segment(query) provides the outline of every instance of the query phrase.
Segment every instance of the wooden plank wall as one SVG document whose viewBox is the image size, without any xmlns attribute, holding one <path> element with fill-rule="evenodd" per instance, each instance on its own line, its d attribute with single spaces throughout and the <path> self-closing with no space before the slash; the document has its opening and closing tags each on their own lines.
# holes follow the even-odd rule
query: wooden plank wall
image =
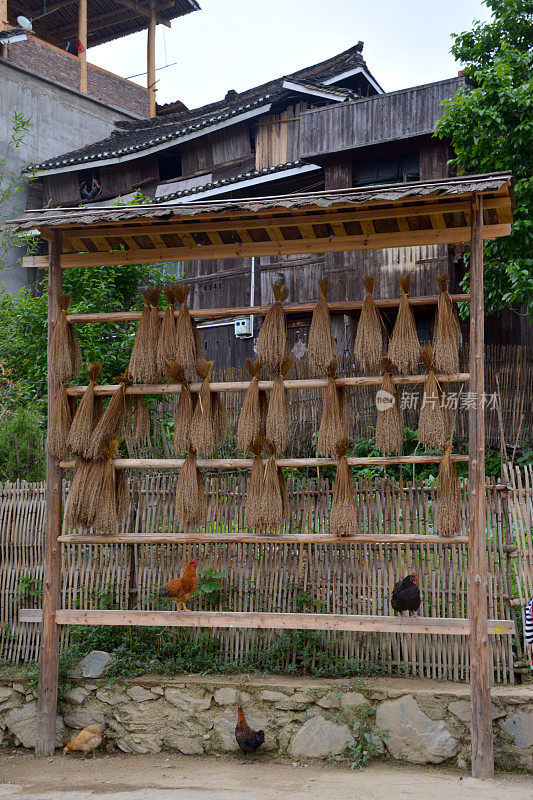
<svg viewBox="0 0 533 800">
<path fill-rule="evenodd" d="M 299 158 L 299 135 L 300 115 L 311 107 L 306 103 L 302 102 L 289 107 L 283 112 L 262 117 L 255 127 L 256 144 L 255 149 L 255 169 L 259 170 L 268 167 L 293 161 Z"/>
<path fill-rule="evenodd" d="M 226 573 L 221 609 L 246 611 L 299 611 L 301 602 L 315 602 L 314 610 L 330 613 L 390 614 L 390 589 L 397 578 L 414 571 L 419 575 L 423 597 L 422 616 L 466 617 L 467 547 L 463 544 L 320 544 L 227 544 L 215 546 L 179 544 L 179 532 L 176 545 L 64 545 L 62 549 L 63 573 L 60 604 L 67 608 L 96 608 L 105 603 L 124 608 L 152 609 L 158 588 L 173 576 L 190 557 L 197 557 L 201 569 L 213 567 Z M 39 600 L 23 595 L 21 577 L 41 579 L 44 491 L 42 484 L 0 484 L 1 607 L 0 650 L 2 659 L 15 663 L 38 657 L 39 634 L 37 625 L 17 623 L 19 607 L 39 607 Z M 354 659 L 359 666 L 439 679 L 468 680 L 467 637 L 329 633 L 325 635 L 343 659 Z M 431 533 L 435 511 L 435 484 L 402 484 L 386 479 L 356 481 L 361 530 L 392 535 L 396 533 Z M 502 546 L 512 541 L 516 530 L 507 511 L 506 493 L 491 480 L 487 482 L 488 510 L 489 616 L 513 620 L 510 558 Z M 167 474 L 136 476 L 128 517 L 122 526 L 125 531 L 177 531 L 173 507 L 176 476 Z M 303 478 L 289 481 L 291 513 L 286 532 L 327 532 L 331 487 L 328 480 Z M 246 477 L 221 473 L 204 477 L 210 505 L 207 531 L 242 531 Z M 215 631 L 227 659 L 243 660 L 252 646 L 266 648 L 278 632 L 236 631 Z M 492 637 L 493 680 L 512 684 L 514 677 L 511 637 Z M 515 514 L 530 514 L 533 488 L 529 477 Z M 523 569 L 518 570 L 520 598 L 529 591 Z M 289 670 L 296 654 L 288 652 L 278 667 Z M 466 489 L 463 485 L 463 534 L 466 529 Z M 516 534 L 516 544 L 523 549 L 523 536 Z M 69 631 L 62 629 L 63 644 Z"/>
</svg>

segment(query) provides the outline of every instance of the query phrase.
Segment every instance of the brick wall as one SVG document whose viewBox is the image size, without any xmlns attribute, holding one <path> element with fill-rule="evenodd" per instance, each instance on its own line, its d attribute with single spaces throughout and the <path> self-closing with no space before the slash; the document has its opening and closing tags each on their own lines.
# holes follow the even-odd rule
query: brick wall
<svg viewBox="0 0 533 800">
<path fill-rule="evenodd" d="M 30 37 L 27 41 L 11 44 L 8 49 L 8 59 L 38 75 L 79 90 L 79 62 L 77 58 L 35 38 Z M 88 64 L 88 95 L 141 117 L 149 117 L 149 97 L 146 89 L 96 66 Z"/>
</svg>

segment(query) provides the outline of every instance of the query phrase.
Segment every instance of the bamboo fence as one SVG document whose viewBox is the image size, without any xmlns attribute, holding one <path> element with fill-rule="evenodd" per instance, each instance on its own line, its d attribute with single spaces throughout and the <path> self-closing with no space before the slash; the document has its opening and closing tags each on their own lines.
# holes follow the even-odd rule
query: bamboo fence
<svg viewBox="0 0 533 800">
<path fill-rule="evenodd" d="M 414 571 L 419 575 L 422 598 L 421 616 L 466 617 L 467 544 L 452 539 L 445 543 L 266 543 L 180 544 L 173 505 L 176 474 L 130 475 L 130 510 L 121 530 L 125 533 L 176 533 L 176 544 L 116 544 L 62 543 L 62 579 L 60 607 L 73 609 L 106 607 L 153 609 L 158 588 L 177 574 L 189 557 L 197 557 L 201 570 L 212 567 L 226 574 L 219 608 L 233 611 L 296 612 L 301 602 L 313 602 L 313 611 L 336 614 L 391 614 L 390 597 L 394 581 Z M 41 600 L 27 592 L 28 580 L 42 580 L 42 547 L 45 518 L 44 484 L 20 482 L 0 484 L 0 658 L 13 664 L 38 658 L 39 625 L 17 621 L 20 607 L 39 606 Z M 533 474 L 531 469 L 507 468 L 505 483 L 487 480 L 487 548 L 489 571 L 489 618 L 519 619 L 521 605 L 532 595 L 533 555 L 532 536 L 533 506 Z M 323 633 L 324 638 L 333 643 L 339 656 L 369 671 L 390 668 L 393 672 L 437 679 L 469 680 L 468 637 L 462 636 L 351 633 L 345 634 Z M 358 478 L 359 531 L 381 535 L 432 534 L 436 503 L 435 482 L 405 483 L 384 477 L 380 479 Z M 289 480 L 290 514 L 284 533 L 327 533 L 331 491 L 329 480 L 309 477 Z M 246 475 L 219 473 L 205 477 L 210 509 L 206 533 L 243 533 Z M 279 633 L 275 631 L 214 630 L 226 659 L 240 662 L 252 648 L 266 648 Z M 514 683 L 522 644 L 508 636 L 491 636 L 494 682 Z M 298 653 L 292 652 L 277 666 L 289 670 L 297 664 Z M 463 520 L 461 534 L 466 534 L 466 484 L 463 488 Z M 61 628 L 62 643 L 67 642 L 68 628 Z"/>
</svg>

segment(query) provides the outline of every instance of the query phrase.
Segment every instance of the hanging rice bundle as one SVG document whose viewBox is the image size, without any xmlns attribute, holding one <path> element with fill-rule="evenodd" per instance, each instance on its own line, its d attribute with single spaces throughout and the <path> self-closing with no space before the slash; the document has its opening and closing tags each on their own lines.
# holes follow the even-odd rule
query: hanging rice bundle
<svg viewBox="0 0 533 800">
<path fill-rule="evenodd" d="M 152 381 L 158 381 L 166 372 L 160 371 L 158 363 L 158 348 L 161 324 L 160 317 L 159 300 L 161 292 L 161 286 L 155 287 L 151 287 L 150 292 L 151 311 L 150 312 L 150 336 L 152 352 L 152 362 L 153 366 L 152 375 Z"/>
<path fill-rule="evenodd" d="M 335 481 L 333 488 L 330 516 L 330 533 L 339 537 L 354 535 L 356 529 L 356 516 L 357 510 L 351 468 L 348 464 L 346 454 L 348 447 L 348 440 L 344 439 L 337 445 L 337 469 Z"/>
<path fill-rule="evenodd" d="M 354 358 L 364 372 L 375 373 L 379 369 L 383 352 L 383 336 L 381 320 L 373 295 L 374 285 L 374 276 L 364 276 L 363 281 L 366 293 L 359 319 L 354 345 Z"/>
<path fill-rule="evenodd" d="M 263 389 L 259 389 L 259 417 L 260 421 L 259 426 L 259 432 L 261 436 L 266 436 L 266 423 L 268 412 L 269 401 L 268 396 L 268 392 Z"/>
<path fill-rule="evenodd" d="M 89 525 L 88 518 L 85 487 L 88 476 L 94 462 L 78 457 L 75 464 L 69 492 L 65 505 L 64 518 L 64 522 L 67 528 L 72 528 Z"/>
<path fill-rule="evenodd" d="M 399 278 L 401 293 L 398 312 L 388 350 L 388 356 L 401 373 L 406 374 L 413 372 L 417 366 L 420 354 L 420 348 L 413 311 L 409 301 L 408 294 L 411 282 L 411 276 L 402 274 Z"/>
<path fill-rule="evenodd" d="M 194 328 L 187 303 L 190 287 L 185 284 L 178 284 L 176 287 L 176 297 L 180 306 L 176 319 L 175 332 L 175 359 L 186 371 L 194 369 L 197 359 L 198 339 L 195 335 Z"/>
<path fill-rule="evenodd" d="M 122 488 L 120 497 L 118 487 L 119 483 L 118 474 L 114 461 L 118 447 L 118 440 L 106 441 L 101 450 L 102 460 L 95 462 L 89 472 L 85 486 L 85 500 L 87 507 L 87 514 L 88 522 L 94 529 L 103 533 L 115 533 L 122 515 L 119 511 L 124 511 L 124 489 Z M 120 478 L 123 487 L 123 482 Z"/>
<path fill-rule="evenodd" d="M 288 358 L 283 361 L 279 372 L 274 380 L 270 396 L 266 421 L 266 437 L 273 445 L 277 452 L 283 452 L 287 447 L 289 440 L 289 412 L 287 404 L 284 382 L 292 364 L 292 360 Z"/>
<path fill-rule="evenodd" d="M 334 457 L 336 453 L 336 447 L 343 437 L 343 424 L 339 404 L 339 396 L 335 382 L 337 367 L 336 360 L 332 359 L 328 368 L 328 380 L 322 413 L 317 444 L 317 453 L 322 456 L 329 457 Z"/>
<path fill-rule="evenodd" d="M 259 436 L 263 432 L 261 428 L 261 413 L 259 383 L 259 374 L 262 367 L 262 361 L 259 357 L 255 361 L 249 358 L 246 361 L 246 368 L 252 378 L 246 391 L 238 422 L 237 431 L 237 440 L 239 448 L 245 452 L 249 449 L 251 442 Z"/>
<path fill-rule="evenodd" d="M 437 371 L 447 374 L 456 374 L 459 370 L 459 347 L 461 339 L 461 335 L 455 307 L 447 290 L 449 279 L 449 275 L 444 274 L 436 276 L 436 281 L 440 290 L 436 314 L 433 344 L 435 351 L 435 367 Z"/>
<path fill-rule="evenodd" d="M 445 447 L 444 455 L 440 463 L 437 487 L 437 531 L 439 535 L 450 537 L 455 535 L 461 528 L 461 499 L 460 486 L 456 468 L 451 456 L 452 441 L 450 439 Z"/>
<path fill-rule="evenodd" d="M 176 338 L 175 323 L 175 311 L 174 300 L 176 296 L 176 286 L 173 284 L 163 287 L 163 291 L 167 299 L 167 304 L 160 327 L 157 348 L 157 364 L 159 375 L 162 377 L 167 374 L 170 362 L 175 360 L 175 343 Z"/>
<path fill-rule="evenodd" d="M 159 290 L 148 287 L 141 290 L 144 305 L 131 354 L 129 364 L 129 370 L 132 380 L 137 382 L 150 383 L 154 380 L 157 370 L 157 340 L 154 341 L 154 331 L 151 318 L 151 304 L 154 299 L 157 301 Z"/>
<path fill-rule="evenodd" d="M 278 466 L 278 478 L 280 486 L 280 490 L 282 502 L 282 517 L 285 521 L 289 515 L 289 499 L 286 479 L 282 468 Z"/>
<path fill-rule="evenodd" d="M 383 455 L 388 455 L 394 452 L 401 452 L 403 437 L 403 431 L 399 397 L 392 377 L 393 363 L 388 357 L 382 357 L 383 381 L 376 397 L 377 410 L 376 435 L 376 446 Z"/>
<path fill-rule="evenodd" d="M 275 448 L 268 440 L 266 444 L 269 451 L 269 456 L 265 465 L 263 478 L 262 489 L 259 504 L 259 523 L 258 527 L 264 530 L 268 529 L 273 530 L 277 529 L 283 524 L 283 504 L 282 495 L 276 460 L 276 452 Z"/>
<path fill-rule="evenodd" d="M 71 294 L 59 294 L 59 301 L 61 309 L 55 324 L 51 340 L 49 359 L 50 378 L 53 383 L 64 383 L 81 370 L 81 352 L 74 327 L 67 322 L 67 311 L 71 298 Z"/>
<path fill-rule="evenodd" d="M 126 387 L 132 384 L 128 369 L 127 371 L 118 377 L 119 387 L 112 396 L 108 405 L 103 413 L 92 434 L 87 454 L 90 459 L 99 460 L 102 456 L 102 450 L 104 443 L 120 436 L 124 429 L 127 408 L 126 403 Z"/>
<path fill-rule="evenodd" d="M 204 361 L 196 365 L 197 372 L 202 381 L 201 388 L 193 412 L 190 429 L 190 436 L 193 449 L 201 456 L 207 456 L 211 454 L 215 447 L 215 436 L 213 419 L 212 400 L 209 379 L 209 375 L 214 361 Z"/>
<path fill-rule="evenodd" d="M 348 401 L 347 388 L 343 386 L 337 386 L 337 390 L 341 428 L 341 439 L 349 439 L 350 431 L 350 415 Z"/>
<path fill-rule="evenodd" d="M 193 318 L 191 318 L 191 322 L 194 340 L 195 346 L 195 358 L 196 362 L 205 360 L 205 354 L 204 347 L 201 340 L 200 334 L 196 320 Z"/>
<path fill-rule="evenodd" d="M 288 295 L 288 291 L 282 283 L 273 283 L 273 290 L 275 301 L 267 313 L 260 330 L 257 341 L 256 350 L 257 355 L 261 358 L 264 365 L 270 372 L 275 374 L 280 368 L 286 354 L 286 333 L 284 309 L 282 304 Z"/>
<path fill-rule="evenodd" d="M 262 488 L 263 484 L 264 468 L 261 454 L 264 442 L 264 436 L 258 436 L 250 444 L 248 448 L 253 456 L 252 464 L 246 497 L 245 512 L 245 526 L 247 530 L 253 530 L 260 527 L 261 521 L 260 517 Z"/>
<path fill-rule="evenodd" d="M 220 445 L 224 440 L 226 432 L 227 422 L 226 411 L 221 399 L 221 392 L 212 392 L 212 406 L 213 428 L 215 443 L 215 445 Z"/>
<path fill-rule="evenodd" d="M 86 457 L 88 452 L 90 441 L 97 417 L 96 414 L 97 408 L 95 402 L 95 387 L 97 379 L 102 367 L 101 362 L 96 362 L 88 366 L 88 373 L 89 383 L 78 406 L 73 419 L 68 438 L 68 448 L 73 454 Z"/>
<path fill-rule="evenodd" d="M 52 408 L 52 412 L 46 442 L 46 449 L 49 455 L 54 458 L 60 460 L 68 456 L 69 452 L 68 440 L 71 422 L 71 414 L 66 391 L 66 387 L 63 383 L 58 392 Z"/>
<path fill-rule="evenodd" d="M 126 398 L 133 397 L 133 420 L 132 441 L 135 443 L 145 442 L 149 440 L 150 434 L 150 415 L 148 406 L 144 398 L 139 395 L 131 396 L 126 394 Z"/>
<path fill-rule="evenodd" d="M 330 315 L 327 300 L 328 278 L 324 278 L 318 282 L 320 293 L 320 298 L 314 308 L 308 339 L 308 361 L 312 370 L 320 376 L 325 376 L 329 365 L 334 356 L 334 340 L 332 335 Z"/>
<path fill-rule="evenodd" d="M 207 509 L 201 474 L 196 462 L 196 452 L 192 449 L 180 470 L 177 481 L 175 503 L 176 517 L 179 524 L 185 528 L 196 527 L 206 524 Z"/>
<path fill-rule="evenodd" d="M 182 366 L 175 361 L 169 364 L 168 375 L 171 383 L 179 383 L 181 386 L 174 422 L 174 450 L 176 455 L 186 452 L 191 448 L 190 430 L 193 412 L 193 404 L 189 381 L 187 379 L 185 371 Z"/>
<path fill-rule="evenodd" d="M 435 375 L 435 352 L 433 347 L 428 346 L 421 349 L 421 357 L 428 371 L 424 386 L 422 407 L 419 415 L 418 440 L 422 446 L 428 448 L 444 449 L 446 438 L 446 427 L 444 414 L 441 405 L 439 388 Z"/>
</svg>

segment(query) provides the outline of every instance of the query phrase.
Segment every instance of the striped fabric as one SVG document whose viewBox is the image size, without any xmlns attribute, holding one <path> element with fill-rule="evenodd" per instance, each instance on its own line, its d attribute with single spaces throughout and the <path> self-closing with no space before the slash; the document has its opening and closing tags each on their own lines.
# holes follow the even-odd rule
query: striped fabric
<svg viewBox="0 0 533 800">
<path fill-rule="evenodd" d="M 533 596 L 525 607 L 525 627 L 524 631 L 526 643 L 533 644 Z"/>
</svg>

